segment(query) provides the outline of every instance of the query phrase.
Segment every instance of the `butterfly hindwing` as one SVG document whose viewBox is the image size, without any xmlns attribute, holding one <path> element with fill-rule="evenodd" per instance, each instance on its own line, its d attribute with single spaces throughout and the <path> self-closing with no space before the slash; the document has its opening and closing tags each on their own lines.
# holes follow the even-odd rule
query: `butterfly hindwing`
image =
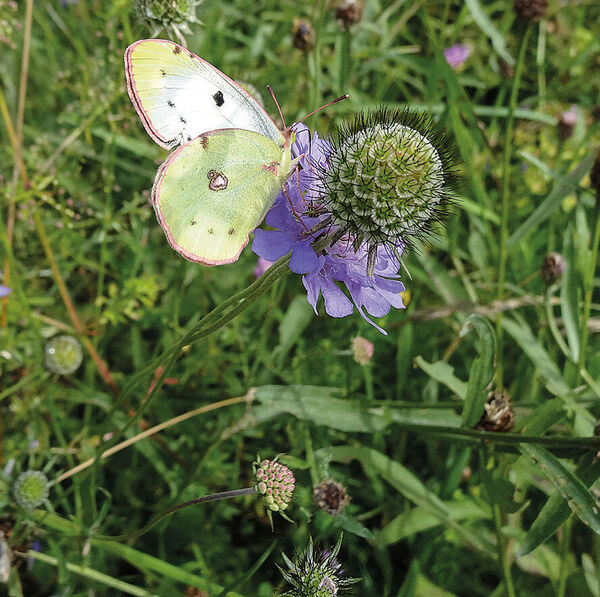
<svg viewBox="0 0 600 597">
<path fill-rule="evenodd" d="M 161 146 L 168 149 L 191 140 L 202 133 L 217 129 L 240 128 L 260 133 L 279 145 L 283 145 L 284 137 L 275 124 L 259 103 L 240 86 L 213 66 L 185 48 L 171 41 L 157 39 L 139 40 L 128 47 L 125 53 L 125 67 L 128 91 L 132 101 L 148 133 Z"/>
<path fill-rule="evenodd" d="M 159 221 L 172 247 L 189 260 L 209 265 L 219 265 L 235 261 L 248 241 L 249 235 L 264 217 L 274 201 L 289 173 L 291 160 L 289 148 L 283 149 L 270 139 L 253 131 L 234 129 L 224 129 L 203 134 L 175 150 L 162 165 L 157 173 L 152 192 L 153 204 Z"/>
</svg>

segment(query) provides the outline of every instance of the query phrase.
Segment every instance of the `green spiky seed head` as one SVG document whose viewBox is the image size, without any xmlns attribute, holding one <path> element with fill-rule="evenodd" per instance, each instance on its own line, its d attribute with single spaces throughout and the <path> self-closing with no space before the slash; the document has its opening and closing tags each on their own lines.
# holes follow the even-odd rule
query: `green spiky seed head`
<svg viewBox="0 0 600 597">
<path fill-rule="evenodd" d="M 331 215 L 331 224 L 338 229 L 336 240 L 342 235 L 350 235 L 356 248 L 366 241 L 371 255 L 380 245 L 387 245 L 392 249 L 400 244 L 411 244 L 413 239 L 425 236 L 434 221 L 439 219 L 450 197 L 450 191 L 456 180 L 456 174 L 453 169 L 455 152 L 452 143 L 427 115 L 406 111 L 379 110 L 359 115 L 354 122 L 340 129 L 328 158 L 328 164 L 319 174 L 312 195 L 315 203 Z"/>
<path fill-rule="evenodd" d="M 71 336 L 67 335 L 54 336 L 45 346 L 46 367 L 51 371 L 65 376 L 73 373 L 78 369 L 82 362 L 83 356 L 81 345 L 78 340 Z"/>
<path fill-rule="evenodd" d="M 278 462 L 265 459 L 259 462 L 258 467 L 255 471 L 256 483 L 255 487 L 257 492 L 263 496 L 266 505 L 268 509 L 274 512 L 279 512 L 285 510 L 288 506 L 292 498 L 295 486 L 295 479 L 291 470 L 286 466 Z"/>
<path fill-rule="evenodd" d="M 283 594 L 288 597 L 336 597 L 346 592 L 348 587 L 361 579 L 345 578 L 343 569 L 337 558 L 341 545 L 343 534 L 339 539 L 335 546 L 329 550 L 315 549 L 311 537 L 307 548 L 301 553 L 297 554 L 295 560 L 291 561 L 285 554 L 281 554 L 288 569 L 279 568 L 285 580 L 292 585 L 293 589 Z"/>
<path fill-rule="evenodd" d="M 177 34 L 180 30 L 186 33 L 190 33 L 189 24 L 199 22 L 196 16 L 196 9 L 202 0 L 136 0 L 136 9 L 143 21 L 157 32 L 163 29 L 171 33 Z"/>
<path fill-rule="evenodd" d="M 13 487 L 13 496 L 18 505 L 25 509 L 31 510 L 39 506 L 45 501 L 48 496 L 49 491 L 48 486 L 48 480 L 45 474 L 40 471 L 32 470 L 21 473 L 17 478 Z"/>
</svg>

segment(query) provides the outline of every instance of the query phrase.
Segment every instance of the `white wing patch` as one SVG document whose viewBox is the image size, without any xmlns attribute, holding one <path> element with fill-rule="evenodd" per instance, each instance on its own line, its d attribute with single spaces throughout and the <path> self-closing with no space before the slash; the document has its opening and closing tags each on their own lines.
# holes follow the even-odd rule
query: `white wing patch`
<svg viewBox="0 0 600 597">
<path fill-rule="evenodd" d="M 147 131 L 157 143 L 168 149 L 187 142 L 201 134 L 212 130 L 237 128 L 254 131 L 267 137 L 282 147 L 285 140 L 281 132 L 260 104 L 240 86 L 209 63 L 174 42 L 154 39 L 138 41 L 128 47 L 125 53 L 125 68 L 129 95 Z"/>
</svg>

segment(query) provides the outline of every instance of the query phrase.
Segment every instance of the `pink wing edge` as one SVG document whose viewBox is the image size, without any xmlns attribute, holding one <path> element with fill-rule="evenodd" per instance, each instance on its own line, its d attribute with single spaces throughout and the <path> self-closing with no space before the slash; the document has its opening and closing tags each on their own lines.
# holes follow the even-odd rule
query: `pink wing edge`
<svg viewBox="0 0 600 597">
<path fill-rule="evenodd" d="M 182 145 L 172 152 L 159 168 L 156 175 L 152 190 L 151 196 L 152 202 L 157 219 L 164 232 L 170 246 L 187 260 L 211 267 L 233 263 L 237 261 L 242 251 L 247 245 L 249 241 L 249 233 L 245 240 L 234 257 L 222 260 L 212 260 L 204 258 L 188 251 L 179 245 L 174 239 L 169 227 L 164 219 L 159 203 L 159 199 L 162 181 L 166 170 L 171 163 L 185 147 L 202 137 L 210 135 L 220 131 L 241 130 L 243 129 L 218 129 L 201 134 L 191 141 Z"/>
<path fill-rule="evenodd" d="M 287 142 L 289 142 L 285 131 L 281 131 L 275 122 L 257 100 L 240 85 L 210 63 L 184 47 L 170 40 L 158 39 L 146 39 L 138 40 L 126 48 L 124 55 L 125 70 L 128 94 L 141 120 L 144 127 L 153 140 L 159 145 L 165 149 L 169 149 L 173 146 L 172 141 L 163 138 L 152 125 L 149 117 L 143 107 L 137 91 L 132 73 L 132 54 L 137 45 L 147 42 L 166 44 L 178 48 L 192 58 L 199 61 L 215 71 L 228 81 L 257 105 L 257 106 L 283 135 Z"/>
</svg>

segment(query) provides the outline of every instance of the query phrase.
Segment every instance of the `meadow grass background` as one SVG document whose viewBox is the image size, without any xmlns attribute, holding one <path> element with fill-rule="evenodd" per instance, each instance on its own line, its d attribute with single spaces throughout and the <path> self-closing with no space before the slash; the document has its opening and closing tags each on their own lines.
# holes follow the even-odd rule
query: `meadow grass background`
<svg viewBox="0 0 600 597">
<path fill-rule="evenodd" d="M 594 436 L 600 387 L 597 257 L 599 203 L 588 178 L 600 139 L 600 8 L 596 1 L 551 1 L 545 20 L 526 25 L 507 0 L 366 2 L 362 19 L 347 29 L 336 19 L 334 2 L 203 1 L 186 37 L 187 47 L 229 75 L 261 90 L 270 114 L 277 114 L 264 86 L 272 85 L 288 123 L 344 92 L 351 97 L 311 118 L 308 126 L 325 136 L 359 111 L 380 106 L 418 108 L 432 112 L 455 140 L 464 181 L 444 226 L 423 246 L 404 255 L 413 280 L 404 275 L 406 308 L 381 319 L 386 337 L 355 315 L 339 320 L 312 313 L 299 277 L 292 274 L 277 281 L 255 304 L 212 334 L 192 343 L 195 321 L 252 282 L 256 256 L 247 247 L 236 264 L 211 269 L 187 262 L 169 248 L 148 201 L 154 172 L 166 155 L 146 134 L 124 89 L 123 50 L 134 41 L 154 34 L 139 18 L 131 1 L 0 2 L 0 141 L 1 209 L 0 254 L 12 293 L 2 302 L 0 325 L 0 506 L 5 533 L 15 553 L 10 578 L 0 591 L 12 595 L 249 595 L 268 597 L 285 588 L 276 566 L 312 538 L 331 546 L 345 529 L 340 558 L 348 575 L 363 578 L 353 591 L 360 596 L 600 595 L 598 488 L 600 440 Z M 297 491 L 288 512 L 295 525 L 276 516 L 272 533 L 261 500 L 251 496 L 183 509 L 133 541 L 105 540 L 98 535 L 131 535 L 166 508 L 203 494 L 252 486 L 252 463 L 257 457 L 280 457 L 296 473 Z M 505 388 L 513 400 L 516 427 L 509 433 L 475 430 L 493 371 L 493 388 Z M 70 333 L 82 341 L 85 359 L 75 375 L 61 376 L 45 368 L 44 346 L 57 333 Z M 43 470 L 53 483 L 47 502 L 34 512 L 18 508 L 9 489 L 16 476 L 27 469 Z M 345 484 L 352 504 L 337 518 L 316 509 L 311 486 L 329 476 Z M 211 408 L 75 473 L 72 468 L 150 427 L 202 407 Z M 562 253 L 567 265 L 562 278 L 548 288 L 538 274 L 542 259 L 550 250 Z M 293 46 L 293 18 L 311 22 L 317 43 L 303 52 Z M 353 360 L 350 340 L 359 334 L 374 343 L 374 356 L 366 367 Z M 470 46 L 471 54 L 460 70 L 449 67 L 442 50 L 458 42 Z M 571 128 L 558 123 L 573 105 L 577 119 Z"/>
</svg>

